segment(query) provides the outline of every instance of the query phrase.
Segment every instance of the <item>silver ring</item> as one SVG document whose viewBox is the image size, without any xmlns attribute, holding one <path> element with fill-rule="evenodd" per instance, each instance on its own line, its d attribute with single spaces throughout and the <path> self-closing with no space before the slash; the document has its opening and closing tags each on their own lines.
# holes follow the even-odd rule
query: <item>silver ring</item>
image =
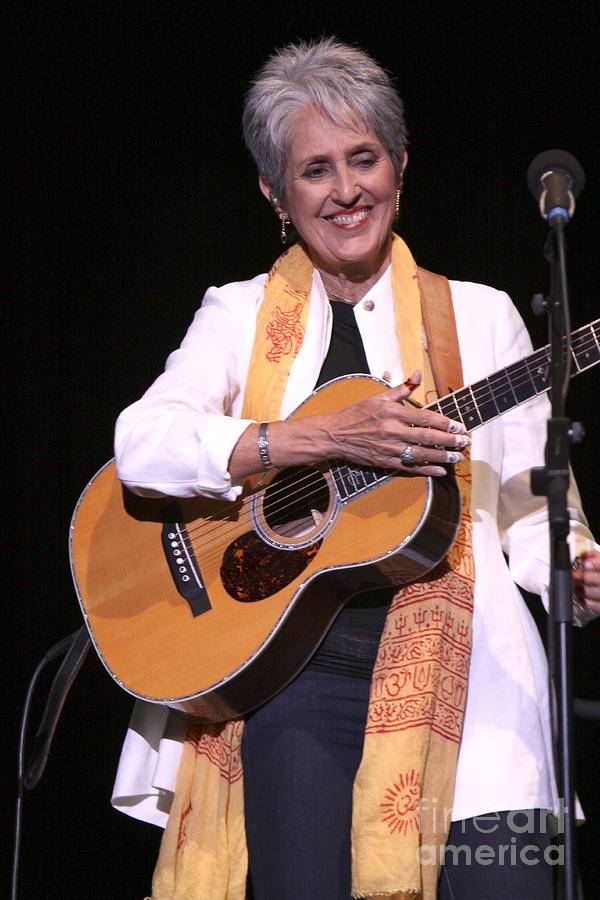
<svg viewBox="0 0 600 900">
<path fill-rule="evenodd" d="M 413 447 L 408 443 L 399 455 L 399 457 L 403 463 L 408 466 L 415 465 L 417 461 L 414 456 L 413 451 Z"/>
</svg>

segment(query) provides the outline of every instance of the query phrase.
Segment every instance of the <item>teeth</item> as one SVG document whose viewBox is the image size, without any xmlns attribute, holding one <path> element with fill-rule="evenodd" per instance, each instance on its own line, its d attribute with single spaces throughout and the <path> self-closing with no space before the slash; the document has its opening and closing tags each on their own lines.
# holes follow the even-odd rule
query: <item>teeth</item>
<svg viewBox="0 0 600 900">
<path fill-rule="evenodd" d="M 365 219 L 369 213 L 368 208 L 351 215 L 347 214 L 342 214 L 328 217 L 331 222 L 344 225 L 355 224 Z"/>
</svg>

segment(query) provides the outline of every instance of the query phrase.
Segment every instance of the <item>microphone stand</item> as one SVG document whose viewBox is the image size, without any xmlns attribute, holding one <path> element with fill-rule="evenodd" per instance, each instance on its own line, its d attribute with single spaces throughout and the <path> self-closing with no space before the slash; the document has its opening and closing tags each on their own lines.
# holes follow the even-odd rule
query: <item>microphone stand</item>
<svg viewBox="0 0 600 900">
<path fill-rule="evenodd" d="M 531 490 L 535 495 L 547 497 L 550 538 L 550 594 L 548 628 L 548 646 L 550 681 L 550 693 L 556 773 L 559 792 L 559 823 L 563 825 L 564 862 L 560 872 L 559 893 L 560 900 L 577 900 L 577 876 L 575 859 L 573 761 L 572 613 L 573 593 L 572 569 L 568 544 L 569 522 L 567 495 L 569 484 L 569 445 L 582 439 L 582 429 L 579 423 L 572 424 L 564 414 L 571 367 L 570 324 L 564 231 L 564 218 L 558 214 L 549 218 L 551 228 L 545 246 L 545 255 L 551 266 L 551 289 L 547 301 L 539 294 L 532 299 L 535 314 L 547 313 L 550 341 L 550 394 L 552 413 L 547 425 L 547 437 L 544 467 L 533 469 L 531 475 Z"/>
</svg>

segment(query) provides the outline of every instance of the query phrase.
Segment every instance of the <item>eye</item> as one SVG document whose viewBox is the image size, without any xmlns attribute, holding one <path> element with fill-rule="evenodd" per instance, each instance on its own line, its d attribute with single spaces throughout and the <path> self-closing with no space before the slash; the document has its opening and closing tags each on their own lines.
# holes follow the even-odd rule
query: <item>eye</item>
<svg viewBox="0 0 600 900">
<path fill-rule="evenodd" d="M 372 167 L 379 161 L 379 157 L 372 155 L 364 156 L 357 157 L 354 161 L 354 165 L 360 168 L 367 169 Z"/>
<path fill-rule="evenodd" d="M 307 168 L 304 173 L 304 177 L 310 179 L 317 179 L 324 176 L 328 172 L 325 166 L 317 164 Z"/>
</svg>

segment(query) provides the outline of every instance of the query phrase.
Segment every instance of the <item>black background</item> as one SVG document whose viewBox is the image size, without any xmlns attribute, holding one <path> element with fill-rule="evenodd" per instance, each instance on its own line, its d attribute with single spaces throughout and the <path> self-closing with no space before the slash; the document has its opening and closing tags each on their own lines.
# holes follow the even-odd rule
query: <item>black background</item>
<svg viewBox="0 0 600 900">
<path fill-rule="evenodd" d="M 598 315 L 598 223 L 597 14 L 594 3 L 451 2 L 223 2 L 136 0 L 69 3 L 8 1 L 5 62 L 7 79 L 8 144 L 5 428 L 5 648 L 2 658 L 8 745 L 5 761 L 7 820 L 12 814 L 18 719 L 28 679 L 43 651 L 82 623 L 70 578 L 67 539 L 71 511 L 88 479 L 112 454 L 112 429 L 117 412 L 140 394 L 161 369 L 167 353 L 177 345 L 206 287 L 264 272 L 279 252 L 276 220 L 257 191 L 256 176 L 241 140 L 241 105 L 248 80 L 272 49 L 291 40 L 333 34 L 364 47 L 396 75 L 406 106 L 411 142 L 400 229 L 420 264 L 451 277 L 484 282 L 509 291 L 530 328 L 536 346 L 545 343 L 545 324 L 530 313 L 530 295 L 549 286 L 542 250 L 546 229 L 524 184 L 528 163 L 539 151 L 560 146 L 576 155 L 587 173 L 587 184 L 568 232 L 572 315 L 574 328 Z M 20 897 L 141 899 L 147 892 L 160 832 L 113 812 L 107 801 L 131 704 L 91 654 L 67 700 L 44 781 L 26 800 Z M 588 428 L 586 444 L 573 450 L 573 462 L 593 530 L 600 534 L 597 479 L 599 370 L 573 381 L 569 411 Z M 581 833 L 581 857 L 588 885 L 598 878 L 600 802 L 597 774 L 597 732 L 582 723 L 578 729 L 578 786 L 590 820 Z M 598 627 L 575 635 L 577 694 L 592 698 L 598 682 Z"/>
</svg>

